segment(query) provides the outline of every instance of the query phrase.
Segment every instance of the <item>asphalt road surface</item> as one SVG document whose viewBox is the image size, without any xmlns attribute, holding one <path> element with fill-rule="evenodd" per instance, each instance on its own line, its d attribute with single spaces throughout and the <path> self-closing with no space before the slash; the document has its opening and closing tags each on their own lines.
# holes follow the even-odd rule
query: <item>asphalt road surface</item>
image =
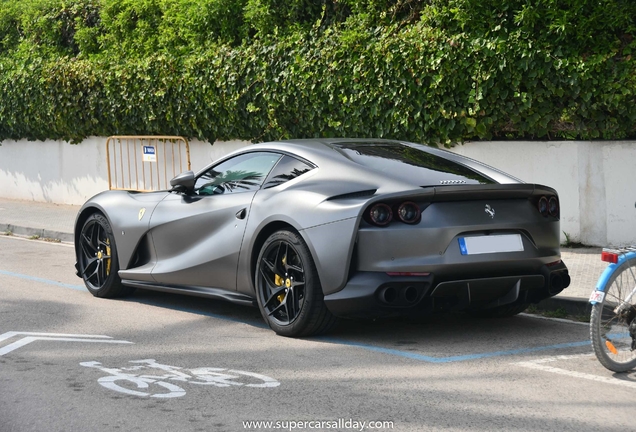
<svg viewBox="0 0 636 432">
<path fill-rule="evenodd" d="M 439 316 L 419 323 L 393 320 L 346 321 L 334 335 L 297 340 L 280 337 L 265 327 L 257 309 L 207 299 L 141 291 L 123 300 L 108 300 L 91 297 L 74 274 L 73 247 L 0 236 L 0 431 L 104 431 L 383 430 L 408 431 L 442 430 L 507 431 L 634 431 L 636 403 L 636 372 L 615 375 L 603 368 L 591 354 L 587 325 L 523 316 L 500 320 L 477 320 L 464 315 Z M 250 422 L 271 421 L 269 427 Z"/>
</svg>

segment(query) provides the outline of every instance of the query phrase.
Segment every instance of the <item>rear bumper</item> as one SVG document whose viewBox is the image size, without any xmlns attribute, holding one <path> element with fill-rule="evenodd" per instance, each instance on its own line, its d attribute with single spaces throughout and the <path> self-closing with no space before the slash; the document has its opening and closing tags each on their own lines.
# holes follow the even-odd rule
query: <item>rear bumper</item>
<svg viewBox="0 0 636 432">
<path fill-rule="evenodd" d="M 324 300 L 328 308 L 334 315 L 346 317 L 363 317 L 425 314 L 440 311 L 480 309 L 486 309 L 513 303 L 535 303 L 559 293 L 571 283 L 567 268 L 563 262 L 549 267 L 543 264 L 536 272 L 515 274 L 497 275 L 490 277 L 475 277 L 469 274 L 455 274 L 455 278 L 431 274 L 427 276 L 391 276 L 382 272 L 356 272 L 341 291 L 325 296 Z"/>
</svg>

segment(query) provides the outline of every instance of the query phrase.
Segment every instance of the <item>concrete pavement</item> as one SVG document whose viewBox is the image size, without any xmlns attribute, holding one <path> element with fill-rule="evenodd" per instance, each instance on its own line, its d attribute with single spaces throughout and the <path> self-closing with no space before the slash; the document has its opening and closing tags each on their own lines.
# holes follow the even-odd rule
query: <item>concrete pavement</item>
<svg viewBox="0 0 636 432">
<path fill-rule="evenodd" d="M 73 225 L 80 206 L 70 205 L 62 205 L 30 201 L 12 200 L 0 198 L 0 234 L 8 232 L 19 235 L 58 239 L 67 242 L 73 242 Z M 538 305 L 538 309 L 547 310 L 565 309 L 570 315 L 589 315 L 589 304 L 587 300 L 595 286 L 598 278 L 606 266 L 600 259 L 601 248 L 562 248 L 562 258 L 568 267 L 572 281 L 571 285 L 556 297 L 547 300 Z"/>
</svg>

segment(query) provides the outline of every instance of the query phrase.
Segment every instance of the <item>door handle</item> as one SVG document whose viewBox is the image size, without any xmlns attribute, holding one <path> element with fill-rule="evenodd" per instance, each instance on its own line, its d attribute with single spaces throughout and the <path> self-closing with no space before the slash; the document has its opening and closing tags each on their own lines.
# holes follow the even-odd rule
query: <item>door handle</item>
<svg viewBox="0 0 636 432">
<path fill-rule="evenodd" d="M 247 213 L 246 208 L 244 208 L 242 209 L 236 213 L 236 218 L 241 220 L 245 218 Z"/>
</svg>

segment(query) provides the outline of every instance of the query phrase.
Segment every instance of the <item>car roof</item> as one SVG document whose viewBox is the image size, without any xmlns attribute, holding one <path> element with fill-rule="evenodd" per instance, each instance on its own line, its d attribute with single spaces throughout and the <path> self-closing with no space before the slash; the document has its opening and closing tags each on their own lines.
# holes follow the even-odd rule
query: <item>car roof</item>
<svg viewBox="0 0 636 432">
<path fill-rule="evenodd" d="M 269 150 L 290 153 L 306 160 L 316 165 L 325 167 L 334 164 L 347 166 L 349 169 L 357 171 L 361 167 L 365 172 L 373 171 L 373 168 L 356 163 L 343 149 L 343 147 L 355 148 L 355 146 L 372 146 L 376 144 L 382 147 L 388 146 L 405 147 L 413 148 L 453 163 L 466 167 L 475 172 L 493 180 L 497 183 L 503 184 L 510 183 L 523 183 L 523 181 L 488 165 L 464 156 L 436 147 L 396 140 L 368 138 L 310 138 L 308 139 L 296 139 L 255 144 L 238 152 L 264 150 Z M 376 171 L 375 175 L 389 175 L 395 179 L 395 176 L 385 171 L 381 173 Z M 411 185 L 415 185 L 419 182 L 407 180 Z M 405 180 L 404 176 L 401 180 Z"/>
</svg>

